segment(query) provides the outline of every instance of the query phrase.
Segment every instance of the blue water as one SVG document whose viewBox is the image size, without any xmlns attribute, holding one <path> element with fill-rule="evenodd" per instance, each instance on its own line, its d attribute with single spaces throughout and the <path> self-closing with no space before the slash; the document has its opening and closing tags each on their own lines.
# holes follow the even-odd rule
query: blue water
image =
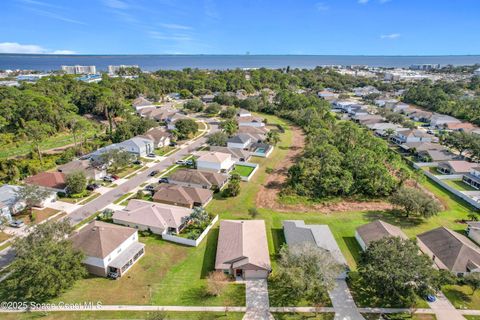
<svg viewBox="0 0 480 320">
<path fill-rule="evenodd" d="M 407 67 L 413 64 L 470 65 L 480 63 L 480 55 L 462 56 L 345 56 L 323 55 L 36 55 L 14 54 L 0 54 L 0 70 L 11 69 L 17 69 L 46 71 L 59 70 L 61 65 L 95 65 L 99 71 L 106 70 L 108 65 L 138 65 L 144 70 L 154 71 L 159 69 L 172 70 L 179 70 L 184 68 L 217 69 L 252 68 L 281 68 L 289 66 L 293 68 L 311 68 L 324 65 L 360 65 L 394 67 Z"/>
</svg>

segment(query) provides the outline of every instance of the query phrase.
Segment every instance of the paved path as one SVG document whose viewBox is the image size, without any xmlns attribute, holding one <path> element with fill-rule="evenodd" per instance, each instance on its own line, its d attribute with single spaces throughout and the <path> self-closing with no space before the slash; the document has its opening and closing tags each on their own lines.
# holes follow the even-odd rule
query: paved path
<svg viewBox="0 0 480 320">
<path fill-rule="evenodd" d="M 269 311 L 269 300 L 267 280 L 265 279 L 257 279 L 253 280 L 245 280 L 246 288 L 246 312 L 243 318 L 245 320 L 264 320 L 273 319 L 273 317 Z"/>
<path fill-rule="evenodd" d="M 329 296 L 332 302 L 333 307 L 335 311 L 335 320 L 364 320 L 364 318 L 359 312 L 348 287 L 345 279 L 337 279 L 335 288 L 329 292 Z"/>
<path fill-rule="evenodd" d="M 435 313 L 437 320 L 466 320 L 461 314 L 450 302 L 444 295 L 441 291 L 437 296 L 436 302 L 428 302 L 430 307 Z"/>
</svg>

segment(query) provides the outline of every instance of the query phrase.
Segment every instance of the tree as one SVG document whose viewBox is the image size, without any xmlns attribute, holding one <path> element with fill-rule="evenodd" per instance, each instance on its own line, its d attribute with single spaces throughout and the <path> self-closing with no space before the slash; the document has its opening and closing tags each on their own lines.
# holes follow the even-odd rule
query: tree
<svg viewBox="0 0 480 320">
<path fill-rule="evenodd" d="M 35 206 L 39 206 L 44 200 L 52 195 L 52 192 L 44 188 L 34 185 L 26 185 L 21 187 L 16 190 L 16 197 L 24 201 L 28 210 Z"/>
<path fill-rule="evenodd" d="M 187 89 L 183 89 L 179 91 L 179 94 L 182 99 L 189 99 L 193 97 L 192 93 L 188 90 Z"/>
<path fill-rule="evenodd" d="M 192 214 L 190 216 L 190 220 L 193 224 L 200 225 L 209 225 L 207 224 L 211 222 L 211 217 L 205 209 L 201 207 L 195 207 L 193 210 Z"/>
<path fill-rule="evenodd" d="M 230 180 L 227 186 L 224 190 L 223 192 L 224 196 L 229 197 L 236 197 L 240 192 L 240 184 L 241 178 L 239 174 L 235 173 L 233 173 L 230 178 Z"/>
<path fill-rule="evenodd" d="M 401 188 L 390 197 L 390 202 L 395 205 L 402 208 L 408 218 L 411 214 L 418 215 L 424 218 L 427 218 L 437 214 L 441 209 L 440 203 L 435 199 L 418 188 L 414 188 L 402 186 Z"/>
<path fill-rule="evenodd" d="M 370 243 L 366 251 L 361 254 L 358 270 L 361 280 L 362 286 L 367 292 L 371 296 L 381 300 L 385 306 L 411 305 L 415 300 L 417 295 L 423 297 L 429 294 L 433 294 L 440 289 L 441 281 L 439 281 L 440 273 L 433 268 L 431 259 L 427 256 L 423 254 L 419 254 L 418 248 L 412 240 L 404 240 L 398 237 L 387 237 L 380 240 Z"/>
<path fill-rule="evenodd" d="M 214 102 L 209 104 L 208 105 L 205 109 L 205 113 L 211 115 L 215 115 L 219 113 L 221 109 L 221 107 L 218 103 Z"/>
<path fill-rule="evenodd" d="M 228 137 L 226 133 L 220 131 L 211 134 L 208 136 L 207 143 L 211 146 L 227 146 Z"/>
<path fill-rule="evenodd" d="M 280 140 L 280 136 L 278 132 L 279 131 L 276 131 L 272 130 L 268 132 L 266 136 L 266 139 L 269 144 L 276 145 Z"/>
<path fill-rule="evenodd" d="M 446 136 L 445 140 L 445 144 L 455 149 L 459 152 L 460 156 L 467 150 L 474 148 L 474 144 L 476 140 L 476 139 L 473 134 L 462 131 L 456 131 Z"/>
<path fill-rule="evenodd" d="M 227 282 L 228 280 L 228 276 L 221 271 L 212 271 L 214 272 L 210 272 L 207 278 L 207 283 L 206 290 L 209 295 L 214 296 L 219 296 L 224 291 L 228 284 Z"/>
<path fill-rule="evenodd" d="M 114 148 L 108 150 L 101 154 L 100 159 L 102 163 L 106 164 L 112 168 L 113 172 L 117 172 L 121 168 L 123 168 L 131 164 L 133 160 L 133 155 L 127 151 L 119 149 Z"/>
<path fill-rule="evenodd" d="M 77 144 L 79 136 L 81 137 L 83 132 L 89 128 L 89 124 L 88 121 L 83 118 L 76 116 L 70 116 L 68 120 L 68 127 L 69 127 L 73 137 L 75 150 L 77 149 Z"/>
<path fill-rule="evenodd" d="M 223 118 L 228 119 L 232 118 L 236 115 L 237 111 L 237 108 L 233 107 L 227 107 L 227 108 L 222 111 L 221 110 L 220 117 Z"/>
<path fill-rule="evenodd" d="M 256 208 L 249 208 L 248 211 L 249 216 L 253 219 L 255 219 L 259 214 L 258 209 Z"/>
<path fill-rule="evenodd" d="M 464 283 L 468 285 L 472 290 L 472 295 L 474 295 L 477 290 L 480 289 L 480 273 L 476 272 L 472 272 L 468 274 L 462 279 Z"/>
<path fill-rule="evenodd" d="M 71 173 L 67 175 L 66 180 L 66 184 L 68 193 L 71 194 L 79 194 L 86 190 L 85 189 L 87 184 L 87 180 L 85 174 L 81 171 L 77 171 Z"/>
<path fill-rule="evenodd" d="M 74 249 L 70 240 L 66 237 L 73 229 L 67 219 L 59 221 L 51 221 L 32 227 L 31 232 L 24 237 L 19 237 L 14 240 L 13 247 L 16 253 L 16 258 L 10 266 L 11 273 L 3 283 L 0 290 L 3 301 L 44 302 L 54 298 L 72 286 L 76 281 L 88 274 L 83 264 L 84 254 Z"/>
<path fill-rule="evenodd" d="M 204 106 L 203 102 L 197 99 L 192 99 L 194 100 L 187 101 L 183 106 L 184 108 L 194 112 L 199 112 L 203 111 L 204 107 Z"/>
<path fill-rule="evenodd" d="M 291 305 L 303 299 L 307 300 L 311 303 L 316 305 L 328 300 L 328 291 L 334 288 L 335 280 L 344 269 L 345 267 L 337 262 L 331 253 L 309 242 L 282 247 L 279 253 L 279 257 L 277 266 L 272 276 L 272 295 L 279 304 L 286 305 Z"/>
<path fill-rule="evenodd" d="M 231 136 L 235 134 L 238 130 L 238 124 L 236 120 L 234 119 L 228 119 L 220 123 L 220 128 L 229 136 Z"/>
<path fill-rule="evenodd" d="M 188 118 L 186 119 L 181 119 L 176 121 L 175 124 L 176 129 L 179 141 L 187 138 L 192 135 L 196 134 L 198 131 L 198 124 L 194 119 L 190 119 Z"/>
<path fill-rule="evenodd" d="M 30 140 L 31 140 L 35 150 L 37 153 L 40 161 L 43 167 L 43 160 L 40 148 L 40 143 L 44 141 L 47 136 L 52 133 L 53 129 L 51 126 L 45 123 L 42 123 L 36 120 L 32 120 L 25 123 L 25 133 Z"/>
</svg>

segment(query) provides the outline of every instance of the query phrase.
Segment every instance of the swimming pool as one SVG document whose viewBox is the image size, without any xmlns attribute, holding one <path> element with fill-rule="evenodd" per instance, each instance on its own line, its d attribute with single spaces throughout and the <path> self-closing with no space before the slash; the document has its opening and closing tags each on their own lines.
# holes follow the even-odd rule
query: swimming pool
<svg viewBox="0 0 480 320">
<path fill-rule="evenodd" d="M 257 148 L 255 151 L 255 153 L 260 153 L 265 154 L 266 152 L 266 148 Z"/>
</svg>

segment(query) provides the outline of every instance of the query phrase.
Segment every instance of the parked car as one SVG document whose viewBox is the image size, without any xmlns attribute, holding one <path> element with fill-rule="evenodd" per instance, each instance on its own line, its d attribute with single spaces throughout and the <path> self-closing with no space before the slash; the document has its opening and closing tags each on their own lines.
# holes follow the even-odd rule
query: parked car
<svg viewBox="0 0 480 320">
<path fill-rule="evenodd" d="M 23 227 L 25 225 L 23 220 L 14 220 L 10 221 L 9 225 L 12 227 L 17 228 Z"/>
<path fill-rule="evenodd" d="M 111 175 L 111 177 L 115 180 L 121 179 L 120 178 L 120 177 L 116 175 Z"/>
<path fill-rule="evenodd" d="M 137 165 L 141 165 L 143 163 L 141 161 L 137 159 L 138 160 L 134 160 L 133 163 L 133 164 Z"/>
<path fill-rule="evenodd" d="M 185 164 L 191 166 L 189 165 L 193 165 L 193 160 L 187 160 L 186 159 Z"/>
<path fill-rule="evenodd" d="M 436 297 L 433 295 L 427 295 L 426 300 L 430 302 L 434 302 L 436 301 Z"/>
<path fill-rule="evenodd" d="M 178 160 L 177 159 L 176 164 L 181 165 L 186 165 L 186 161 L 184 160 Z"/>
<path fill-rule="evenodd" d="M 107 276 L 108 276 L 108 278 L 115 280 L 119 278 L 119 274 L 115 272 L 109 272 Z"/>
<path fill-rule="evenodd" d="M 158 170 L 154 170 L 150 172 L 149 176 L 153 177 L 154 176 L 157 174 L 158 174 L 159 171 Z"/>
<path fill-rule="evenodd" d="M 147 154 L 147 157 L 154 158 L 157 156 L 153 153 L 149 153 L 151 154 Z"/>
<path fill-rule="evenodd" d="M 177 145 L 177 143 L 175 142 L 170 142 L 169 146 L 173 147 Z"/>
<path fill-rule="evenodd" d="M 144 188 L 145 190 L 150 192 L 154 192 L 155 188 L 155 185 L 151 184 L 149 185 L 148 185 Z"/>
<path fill-rule="evenodd" d="M 86 189 L 90 191 L 92 191 L 100 187 L 99 186 L 99 185 L 95 183 L 93 183 L 88 185 L 87 185 Z"/>
<path fill-rule="evenodd" d="M 102 178 L 104 179 L 103 180 L 107 182 L 112 182 L 116 180 L 111 176 L 106 176 Z"/>
<path fill-rule="evenodd" d="M 168 178 L 160 178 L 159 181 L 159 183 L 168 183 L 168 181 L 169 183 Z"/>
</svg>

